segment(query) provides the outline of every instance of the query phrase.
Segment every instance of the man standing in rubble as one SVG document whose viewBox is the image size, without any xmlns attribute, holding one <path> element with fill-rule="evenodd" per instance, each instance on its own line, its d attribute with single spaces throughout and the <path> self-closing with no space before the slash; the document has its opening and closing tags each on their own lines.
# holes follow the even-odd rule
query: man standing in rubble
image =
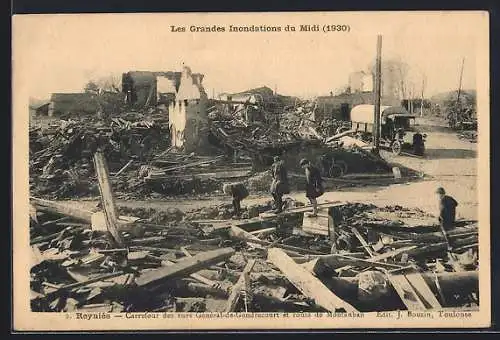
<svg viewBox="0 0 500 340">
<path fill-rule="evenodd" d="M 311 216 L 316 218 L 318 209 L 317 206 L 317 197 L 320 197 L 324 192 L 322 181 L 323 181 L 320 170 L 310 164 L 309 160 L 303 158 L 300 162 L 300 166 L 305 170 L 306 180 L 306 196 L 309 200 L 313 207 L 313 212 Z"/>
<path fill-rule="evenodd" d="M 448 245 L 448 249 L 450 252 L 451 246 L 447 234 L 450 230 L 454 228 L 456 211 L 456 208 L 458 204 L 456 200 L 452 197 L 446 194 L 444 188 L 440 187 L 435 191 L 439 198 L 439 220 L 441 229 L 445 239 Z"/>
<path fill-rule="evenodd" d="M 282 198 L 284 194 L 288 194 L 290 192 L 289 187 L 287 174 L 287 170 L 283 162 L 279 156 L 275 156 L 274 161 L 271 168 L 271 173 L 273 180 L 271 184 L 270 190 L 274 200 L 275 208 L 275 212 L 278 213 L 282 212 L 283 206 L 283 202 Z"/>
</svg>

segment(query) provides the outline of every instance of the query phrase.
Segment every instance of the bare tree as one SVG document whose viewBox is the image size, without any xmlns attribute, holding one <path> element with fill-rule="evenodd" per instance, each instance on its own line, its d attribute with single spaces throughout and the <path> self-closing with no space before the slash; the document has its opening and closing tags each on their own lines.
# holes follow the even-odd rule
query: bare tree
<svg viewBox="0 0 500 340">
<path fill-rule="evenodd" d="M 84 88 L 84 92 L 88 93 L 92 93 L 97 94 L 99 91 L 99 86 L 95 81 L 91 80 L 86 84 L 85 84 Z"/>
<path fill-rule="evenodd" d="M 121 79 L 118 75 L 111 74 L 110 75 L 102 77 L 97 80 L 97 83 L 99 86 L 103 91 L 114 92 L 121 92 Z"/>
<path fill-rule="evenodd" d="M 85 85 L 84 90 L 86 92 L 94 93 L 107 92 L 112 92 L 116 93 L 121 92 L 121 79 L 117 76 L 112 74 L 110 75 L 101 77 L 97 79 L 91 80 Z"/>
<path fill-rule="evenodd" d="M 407 98 L 409 89 L 409 83 L 408 85 L 410 68 L 407 63 L 398 58 L 382 60 L 381 70 L 382 72 L 382 96 L 398 97 L 401 99 Z M 374 74 L 375 68 L 375 64 L 373 61 L 369 66 L 369 70 Z"/>
</svg>

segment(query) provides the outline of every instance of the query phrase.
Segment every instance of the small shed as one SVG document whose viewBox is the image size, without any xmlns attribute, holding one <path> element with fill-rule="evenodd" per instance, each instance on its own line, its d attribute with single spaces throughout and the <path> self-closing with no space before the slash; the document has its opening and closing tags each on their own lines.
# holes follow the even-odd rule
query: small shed
<svg viewBox="0 0 500 340">
<path fill-rule="evenodd" d="M 89 114 L 96 113 L 99 108 L 97 101 L 94 94 L 88 93 L 53 93 L 51 96 L 51 101 L 49 107 L 48 116 L 56 116 L 68 114 Z"/>
<path fill-rule="evenodd" d="M 50 102 L 45 102 L 40 104 L 34 108 L 36 117 L 37 116 L 48 116 L 49 114 L 49 110 Z"/>
</svg>

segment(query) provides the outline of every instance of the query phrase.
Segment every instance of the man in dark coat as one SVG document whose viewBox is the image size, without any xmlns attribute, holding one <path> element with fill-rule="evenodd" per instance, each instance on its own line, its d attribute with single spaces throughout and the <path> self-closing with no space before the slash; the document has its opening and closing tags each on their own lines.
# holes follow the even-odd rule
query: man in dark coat
<svg viewBox="0 0 500 340">
<path fill-rule="evenodd" d="M 309 160 L 303 158 L 300 162 L 300 166 L 305 170 L 306 180 L 306 196 L 312 204 L 313 208 L 313 212 L 312 217 L 317 216 L 317 198 L 324 194 L 324 189 L 322 183 L 322 179 L 320 170 L 310 164 Z"/>
<path fill-rule="evenodd" d="M 439 198 L 439 218 L 440 226 L 446 241 L 448 244 L 448 249 L 451 250 L 450 243 L 447 236 L 447 232 L 454 228 L 457 203 L 457 202 L 453 197 L 446 195 L 444 188 L 440 187 L 435 191 Z"/>
<path fill-rule="evenodd" d="M 282 198 L 284 194 L 288 194 L 290 191 L 288 182 L 287 171 L 283 161 L 281 160 L 279 156 L 274 156 L 274 162 L 271 168 L 271 173 L 273 180 L 271 184 L 270 190 L 274 200 L 275 206 L 275 212 L 278 213 L 282 212 L 283 206 L 283 202 Z"/>
<path fill-rule="evenodd" d="M 236 183 L 228 183 L 224 184 L 223 188 L 223 192 L 227 195 L 231 195 L 233 199 L 232 203 L 234 208 L 234 215 L 238 217 L 241 216 L 241 201 L 249 195 L 248 191 L 242 182 Z"/>
</svg>

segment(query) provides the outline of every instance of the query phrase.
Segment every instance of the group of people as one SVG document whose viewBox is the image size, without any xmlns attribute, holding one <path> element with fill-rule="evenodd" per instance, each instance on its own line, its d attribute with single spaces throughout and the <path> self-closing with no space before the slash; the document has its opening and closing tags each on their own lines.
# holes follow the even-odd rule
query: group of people
<svg viewBox="0 0 500 340">
<path fill-rule="evenodd" d="M 275 156 L 274 161 L 271 167 L 272 182 L 270 187 L 270 191 L 274 202 L 274 213 L 282 213 L 284 204 L 283 196 L 290 193 L 290 186 L 289 186 L 287 169 L 284 162 L 279 156 Z M 306 179 L 306 188 L 305 193 L 312 206 L 312 217 L 317 216 L 318 211 L 317 198 L 324 194 L 324 189 L 323 182 L 320 170 L 311 163 L 308 159 L 302 159 L 299 164 L 304 171 Z M 452 249 L 447 233 L 455 227 L 456 209 L 458 205 L 457 201 L 452 197 L 446 194 L 444 188 L 440 187 L 436 190 L 439 203 L 439 222 L 441 230 L 448 245 L 448 252 Z M 223 190 L 225 194 L 232 196 L 233 200 L 234 213 L 237 217 L 241 216 L 241 201 L 250 195 L 243 183 L 224 184 Z"/>
<path fill-rule="evenodd" d="M 279 156 L 275 156 L 271 168 L 272 182 L 270 188 L 270 192 L 273 198 L 274 206 L 274 213 L 280 213 L 283 211 L 284 205 L 283 196 L 290 193 L 290 189 L 287 169 L 284 162 Z M 312 204 L 313 210 L 312 216 L 317 216 L 317 197 L 323 195 L 324 189 L 320 170 L 313 165 L 306 159 L 302 159 L 299 164 L 304 169 L 306 178 L 306 196 Z M 232 202 L 234 210 L 234 215 L 237 217 L 241 216 L 241 201 L 247 197 L 249 193 L 243 183 L 228 183 L 223 185 L 223 192 L 233 198 Z"/>
</svg>

